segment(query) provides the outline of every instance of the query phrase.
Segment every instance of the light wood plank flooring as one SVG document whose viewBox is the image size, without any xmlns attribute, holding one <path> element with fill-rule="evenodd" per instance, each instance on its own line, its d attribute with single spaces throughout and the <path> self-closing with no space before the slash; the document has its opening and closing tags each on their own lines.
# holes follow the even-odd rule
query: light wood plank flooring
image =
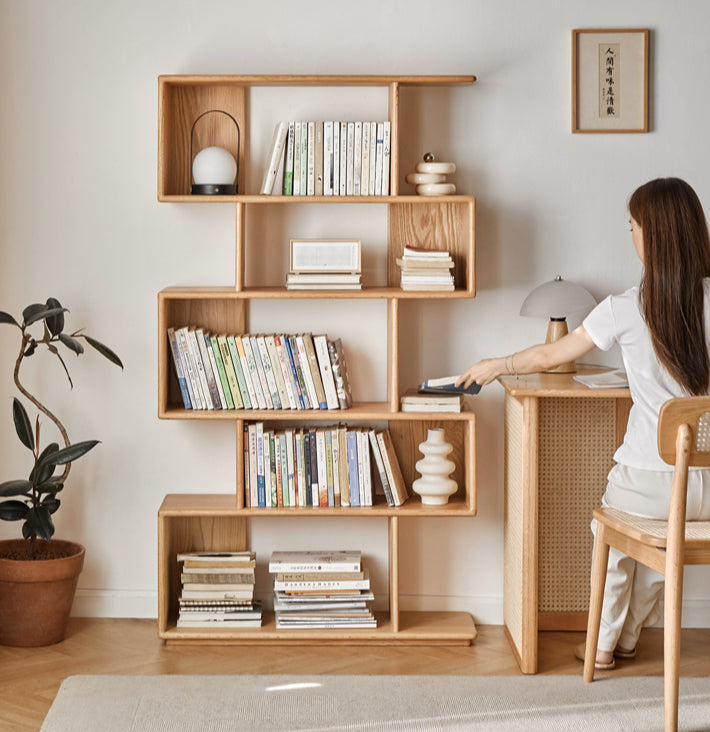
<svg viewBox="0 0 710 732">
<path fill-rule="evenodd" d="M 471 647 L 282 647 L 274 646 L 226 647 L 166 646 L 158 639 L 155 620 L 105 619 L 74 619 L 70 621 L 68 637 L 64 642 L 47 648 L 27 649 L 0 647 L 0 727 L 4 732 L 38 730 L 63 679 L 74 674 L 383 674 L 516 675 L 520 672 L 501 626 L 478 626 L 479 636 Z M 545 632 L 540 634 L 540 674 L 581 674 L 581 663 L 573 658 L 572 647 L 583 640 L 584 633 Z M 710 629 L 686 629 L 682 635 L 681 675 L 701 677 L 710 675 Z M 619 662 L 614 674 L 635 675 L 662 675 L 662 630 L 652 629 L 643 632 L 636 661 Z"/>
</svg>

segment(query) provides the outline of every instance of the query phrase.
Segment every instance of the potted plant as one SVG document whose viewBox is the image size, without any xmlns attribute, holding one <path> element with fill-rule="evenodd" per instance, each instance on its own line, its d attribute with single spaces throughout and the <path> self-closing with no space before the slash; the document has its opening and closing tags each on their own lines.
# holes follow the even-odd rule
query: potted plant
<svg viewBox="0 0 710 732">
<path fill-rule="evenodd" d="M 8 313 L 0 311 L 0 323 L 18 327 L 21 337 L 13 375 L 14 383 L 21 394 L 56 425 L 64 445 L 50 441 L 43 449 L 40 445 L 41 425 L 38 413 L 33 426 L 26 409 L 18 397 L 13 398 L 12 413 L 15 430 L 20 441 L 32 454 L 32 466 L 28 478 L 0 482 L 0 520 L 22 522 L 22 539 L 0 541 L 0 645 L 35 646 L 48 645 L 63 640 L 85 552 L 81 544 L 53 539 L 54 527 L 52 516 L 60 507 L 61 501 L 58 496 L 64 487 L 73 462 L 98 444 L 95 439 L 71 443 L 63 422 L 21 384 L 20 369 L 25 360 L 44 348 L 58 359 L 72 387 L 71 378 L 62 354 L 63 349 L 78 356 L 85 352 L 82 340 L 113 363 L 123 368 L 121 360 L 111 349 L 80 331 L 64 333 L 66 309 L 53 297 L 43 303 L 32 304 L 23 310 L 21 323 Z"/>
</svg>

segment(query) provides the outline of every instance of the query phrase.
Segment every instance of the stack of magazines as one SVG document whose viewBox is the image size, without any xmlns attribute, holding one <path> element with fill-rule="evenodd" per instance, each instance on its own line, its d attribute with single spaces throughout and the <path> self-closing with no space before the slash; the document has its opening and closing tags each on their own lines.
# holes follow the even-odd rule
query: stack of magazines
<svg viewBox="0 0 710 732">
<path fill-rule="evenodd" d="M 454 262 L 448 251 L 405 246 L 403 256 L 396 260 L 401 270 L 401 290 L 418 290 L 422 291 L 437 290 L 450 291 L 454 290 L 454 277 L 452 273 Z"/>
</svg>

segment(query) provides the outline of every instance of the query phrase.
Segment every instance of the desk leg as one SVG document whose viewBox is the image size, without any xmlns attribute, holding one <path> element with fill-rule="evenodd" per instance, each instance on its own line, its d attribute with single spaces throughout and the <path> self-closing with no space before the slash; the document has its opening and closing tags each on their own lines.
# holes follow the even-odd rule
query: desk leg
<svg viewBox="0 0 710 732">
<path fill-rule="evenodd" d="M 517 398 L 505 393 L 505 505 L 504 528 L 504 619 L 505 627 L 523 673 L 536 673 L 538 656 L 537 632 L 538 628 L 537 608 L 538 604 L 538 447 L 538 399 L 531 397 Z"/>
</svg>

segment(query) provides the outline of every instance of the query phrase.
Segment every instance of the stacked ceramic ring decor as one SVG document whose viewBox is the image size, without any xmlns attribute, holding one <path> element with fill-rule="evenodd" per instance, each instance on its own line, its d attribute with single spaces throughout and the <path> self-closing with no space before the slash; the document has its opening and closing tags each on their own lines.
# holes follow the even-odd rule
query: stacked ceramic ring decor
<svg viewBox="0 0 710 732">
<path fill-rule="evenodd" d="M 446 176 L 455 172 L 456 168 L 455 164 L 450 162 L 435 162 L 433 154 L 427 152 L 424 156 L 424 161 L 417 164 L 415 173 L 411 173 L 406 176 L 406 182 L 415 185 L 417 194 L 425 196 L 434 196 L 451 195 L 456 192 L 456 186 L 452 183 L 446 181 Z"/>
</svg>

